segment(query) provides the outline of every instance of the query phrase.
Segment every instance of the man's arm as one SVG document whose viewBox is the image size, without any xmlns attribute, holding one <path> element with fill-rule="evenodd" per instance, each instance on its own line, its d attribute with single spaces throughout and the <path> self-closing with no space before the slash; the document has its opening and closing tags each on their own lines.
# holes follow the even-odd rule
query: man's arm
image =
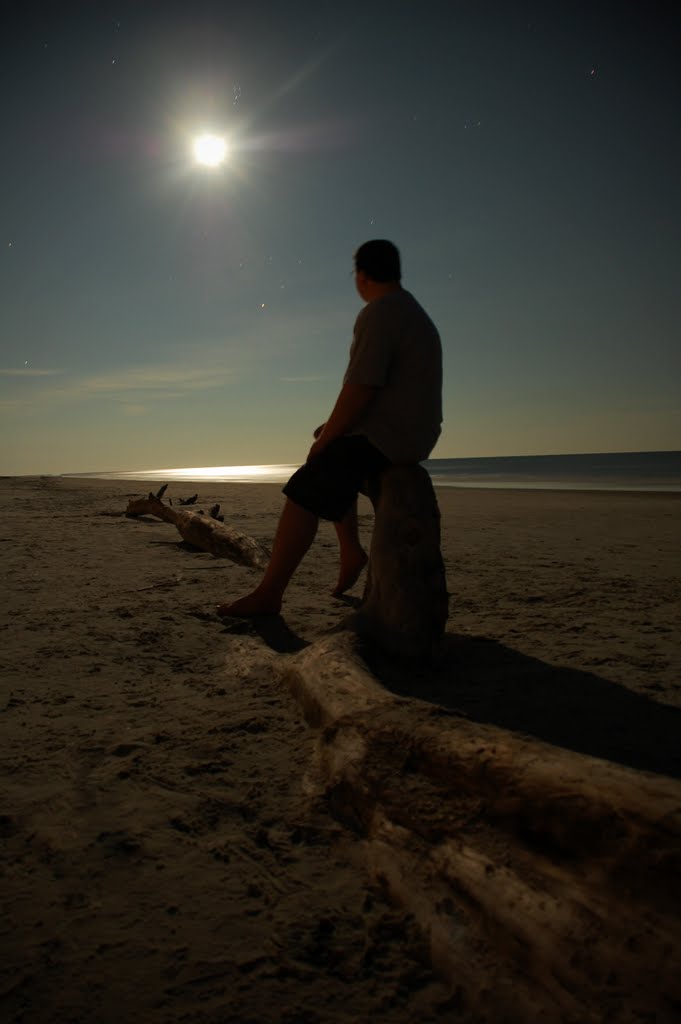
<svg viewBox="0 0 681 1024">
<path fill-rule="evenodd" d="M 359 420 L 379 389 L 348 382 L 343 385 L 331 414 L 324 426 L 319 436 L 309 451 L 308 460 L 318 454 L 333 440 L 348 433 Z"/>
</svg>

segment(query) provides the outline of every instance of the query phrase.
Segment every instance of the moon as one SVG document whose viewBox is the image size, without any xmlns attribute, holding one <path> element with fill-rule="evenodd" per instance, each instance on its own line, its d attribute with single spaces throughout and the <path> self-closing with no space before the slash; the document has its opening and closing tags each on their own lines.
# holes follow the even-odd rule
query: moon
<svg viewBox="0 0 681 1024">
<path fill-rule="evenodd" d="M 193 142 L 192 146 L 194 158 L 197 164 L 210 168 L 216 168 L 224 163 L 228 155 L 228 148 L 227 141 L 222 137 L 215 135 L 206 133 L 196 137 Z"/>
</svg>

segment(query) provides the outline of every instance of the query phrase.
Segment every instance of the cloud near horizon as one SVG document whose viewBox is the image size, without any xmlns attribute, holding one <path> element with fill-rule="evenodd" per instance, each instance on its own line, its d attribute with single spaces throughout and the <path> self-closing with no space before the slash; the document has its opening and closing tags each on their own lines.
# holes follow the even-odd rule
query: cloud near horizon
<svg viewBox="0 0 681 1024">
<path fill-rule="evenodd" d="M 300 376 L 287 376 L 279 378 L 283 382 L 297 383 L 302 382 L 306 383 L 317 382 L 328 379 L 328 375 L 302 375 Z"/>
<path fill-rule="evenodd" d="M 29 404 L 36 401 L 42 402 L 85 399 L 97 397 L 136 404 L 142 399 L 156 401 L 177 399 L 194 392 L 222 387 L 234 374 L 231 369 L 213 365 L 199 368 L 180 364 L 166 365 L 152 365 L 126 370 L 117 369 L 93 375 L 68 376 L 65 371 L 36 371 L 29 373 L 14 371 L 0 370 L 0 375 L 15 377 L 31 377 L 37 380 L 59 375 L 61 379 L 53 383 L 45 380 L 42 388 L 24 394 L 23 399 L 9 399 L 2 404 Z"/>
<path fill-rule="evenodd" d="M 149 392 L 151 397 L 167 397 L 176 398 L 180 394 L 192 391 L 211 389 L 222 386 L 234 374 L 229 369 L 213 367 L 200 368 L 180 366 L 150 366 L 80 378 L 79 387 L 82 392 L 97 394 L 124 394 L 130 392 Z"/>
</svg>

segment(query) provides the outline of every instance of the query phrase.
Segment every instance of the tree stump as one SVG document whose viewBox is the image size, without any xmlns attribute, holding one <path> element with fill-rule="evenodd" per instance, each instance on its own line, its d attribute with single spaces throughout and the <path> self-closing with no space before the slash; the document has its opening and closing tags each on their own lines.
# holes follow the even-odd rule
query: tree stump
<svg viewBox="0 0 681 1024">
<path fill-rule="evenodd" d="M 382 473 L 369 495 L 376 511 L 364 597 L 356 620 L 357 630 L 389 655 L 414 658 L 432 658 L 440 645 L 448 615 L 448 597 L 443 560 L 440 548 L 440 514 L 433 486 L 427 471 L 420 465 L 392 466 Z"/>
</svg>

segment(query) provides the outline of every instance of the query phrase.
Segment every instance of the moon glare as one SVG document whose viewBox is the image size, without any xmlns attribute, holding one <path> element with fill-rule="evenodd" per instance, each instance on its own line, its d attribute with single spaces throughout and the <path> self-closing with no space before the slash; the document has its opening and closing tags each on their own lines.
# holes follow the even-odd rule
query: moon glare
<svg viewBox="0 0 681 1024">
<path fill-rule="evenodd" d="M 204 134 L 195 138 L 193 145 L 193 150 L 194 158 L 199 165 L 214 168 L 219 166 L 225 161 L 227 154 L 227 144 L 224 138 L 210 134 Z"/>
</svg>

